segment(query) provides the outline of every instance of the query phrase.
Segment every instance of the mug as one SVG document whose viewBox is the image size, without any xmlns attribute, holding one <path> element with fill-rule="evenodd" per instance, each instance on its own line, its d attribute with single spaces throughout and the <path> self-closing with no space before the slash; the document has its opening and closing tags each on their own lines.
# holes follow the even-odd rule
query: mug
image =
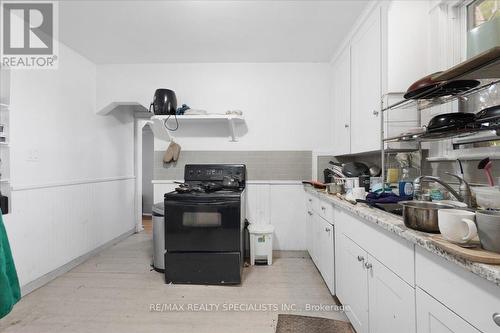
<svg viewBox="0 0 500 333">
<path fill-rule="evenodd" d="M 500 211 L 482 210 L 476 212 L 477 227 L 480 241 L 482 248 L 489 251 L 500 253 Z"/>
<path fill-rule="evenodd" d="M 466 244 L 477 236 L 477 228 L 474 220 L 475 218 L 475 213 L 468 211 L 456 209 L 440 209 L 438 212 L 438 223 L 440 232 L 445 239 L 451 242 L 459 244 Z"/>
</svg>

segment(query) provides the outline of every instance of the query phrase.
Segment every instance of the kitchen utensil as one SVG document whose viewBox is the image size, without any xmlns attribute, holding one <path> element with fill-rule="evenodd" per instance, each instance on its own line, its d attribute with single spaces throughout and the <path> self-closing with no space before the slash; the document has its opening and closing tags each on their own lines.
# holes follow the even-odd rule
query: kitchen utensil
<svg viewBox="0 0 500 333">
<path fill-rule="evenodd" d="M 362 175 L 369 175 L 369 169 L 367 165 L 363 163 L 359 162 L 348 162 L 343 165 L 342 170 L 343 174 L 347 177 L 358 177 Z"/>
<path fill-rule="evenodd" d="M 426 76 L 416 81 L 412 84 L 410 86 L 407 90 L 406 94 L 404 96 L 405 99 L 410 99 L 417 98 L 420 96 L 425 94 L 425 92 L 437 87 L 439 81 L 433 81 L 432 77 L 442 72 L 436 72 L 434 73 Z"/>
<path fill-rule="evenodd" d="M 471 192 L 475 195 L 476 201 L 479 206 L 484 209 L 500 209 L 500 187 L 471 187 Z"/>
<path fill-rule="evenodd" d="M 327 186 L 328 193 L 333 194 L 343 194 L 344 192 L 344 185 L 340 183 L 337 183 L 333 182 L 335 183 L 326 184 Z"/>
<path fill-rule="evenodd" d="M 496 265 L 500 264 L 500 254 L 484 250 L 478 246 L 474 248 L 466 248 L 452 243 L 444 239 L 443 239 L 441 235 L 433 235 L 429 238 L 436 246 L 445 250 L 445 251 L 464 259 L 474 262 Z"/>
<path fill-rule="evenodd" d="M 326 189 L 326 185 L 318 181 L 310 180 L 312 181 L 302 181 L 302 184 L 306 184 L 311 185 L 315 188 L 320 189 Z"/>
<path fill-rule="evenodd" d="M 454 209 L 443 209 L 438 211 L 438 222 L 439 230 L 445 240 L 458 244 L 465 244 L 467 243 L 477 236 L 477 230 L 475 222 L 475 213 L 464 210 Z"/>
<path fill-rule="evenodd" d="M 494 186 L 494 182 L 491 171 L 492 165 L 493 167 L 492 163 L 488 157 L 479 162 L 478 167 L 479 168 L 477 169 L 484 170 L 485 173 L 487 177 L 489 186 Z"/>
<path fill-rule="evenodd" d="M 475 114 L 471 113 L 463 113 L 456 112 L 452 113 L 441 114 L 433 117 L 429 123 L 427 128 L 427 132 L 430 133 L 444 132 L 453 130 L 466 128 L 470 124 L 475 122 Z"/>
<path fill-rule="evenodd" d="M 500 253 L 500 211 L 481 210 L 476 213 L 477 228 L 481 245 L 485 250 L 491 251 L 496 253 Z"/>
<path fill-rule="evenodd" d="M 154 96 L 153 101 L 150 106 L 150 113 L 153 106 L 153 111 L 155 115 L 175 115 L 177 107 L 177 101 L 176 96 L 174 91 L 169 89 L 156 89 Z"/>
<path fill-rule="evenodd" d="M 381 168 L 378 166 L 374 165 L 369 168 L 369 172 L 371 177 L 379 177 L 381 174 Z"/>
<path fill-rule="evenodd" d="M 500 124 L 500 105 L 496 105 L 487 108 L 480 111 L 476 114 L 476 124 L 478 124 L 484 127 L 486 127 L 495 126 Z"/>
<path fill-rule="evenodd" d="M 451 209 L 456 207 L 444 204 L 425 201 L 403 201 L 398 203 L 403 207 L 403 217 L 405 226 L 417 230 L 432 233 L 439 233 L 438 218 L 438 209 Z"/>
</svg>

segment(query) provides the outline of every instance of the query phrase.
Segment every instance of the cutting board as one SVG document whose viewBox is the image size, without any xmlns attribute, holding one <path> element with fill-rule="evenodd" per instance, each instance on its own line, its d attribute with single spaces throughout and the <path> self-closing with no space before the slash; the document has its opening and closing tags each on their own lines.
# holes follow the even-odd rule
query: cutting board
<svg viewBox="0 0 500 333">
<path fill-rule="evenodd" d="M 488 264 L 496 265 L 500 265 L 500 254 L 484 250 L 479 246 L 471 248 L 464 248 L 455 244 L 451 243 L 443 238 L 441 235 L 435 235 L 430 237 L 433 243 L 444 249 L 448 252 L 455 255 L 459 256 L 470 261 Z"/>
</svg>

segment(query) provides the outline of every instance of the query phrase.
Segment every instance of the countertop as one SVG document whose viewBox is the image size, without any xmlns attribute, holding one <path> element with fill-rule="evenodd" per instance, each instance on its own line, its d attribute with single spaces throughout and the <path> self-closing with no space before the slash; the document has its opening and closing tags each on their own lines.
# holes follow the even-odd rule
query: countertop
<svg viewBox="0 0 500 333">
<path fill-rule="evenodd" d="M 430 238 L 433 234 L 417 231 L 409 228 L 405 226 L 401 217 L 380 210 L 361 203 L 354 205 L 333 195 L 328 194 L 323 190 L 318 190 L 309 185 L 305 186 L 306 191 L 332 203 L 334 205 L 362 218 L 368 222 L 376 224 L 382 228 L 403 238 L 457 265 L 499 286 L 500 286 L 500 265 L 491 265 L 473 262 L 457 255 L 451 254 L 433 242 Z"/>
</svg>

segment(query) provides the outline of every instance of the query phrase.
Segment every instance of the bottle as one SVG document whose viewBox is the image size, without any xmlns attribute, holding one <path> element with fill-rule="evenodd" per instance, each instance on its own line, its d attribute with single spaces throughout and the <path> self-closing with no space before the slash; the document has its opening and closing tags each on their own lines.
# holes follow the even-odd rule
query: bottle
<svg viewBox="0 0 500 333">
<path fill-rule="evenodd" d="M 405 197 L 409 197 L 413 196 L 414 191 L 413 184 L 410 177 L 408 168 L 402 168 L 402 175 L 400 179 L 398 188 L 399 190 L 399 196 Z"/>
</svg>

